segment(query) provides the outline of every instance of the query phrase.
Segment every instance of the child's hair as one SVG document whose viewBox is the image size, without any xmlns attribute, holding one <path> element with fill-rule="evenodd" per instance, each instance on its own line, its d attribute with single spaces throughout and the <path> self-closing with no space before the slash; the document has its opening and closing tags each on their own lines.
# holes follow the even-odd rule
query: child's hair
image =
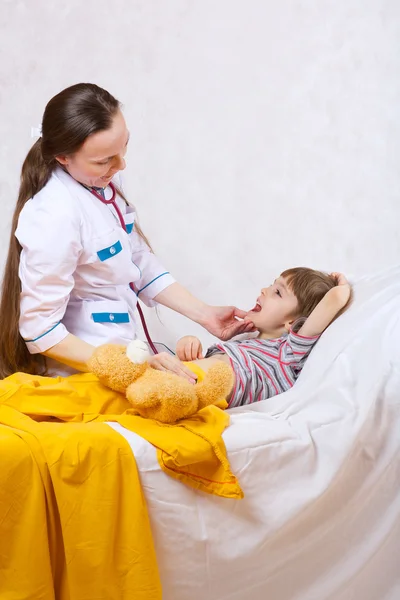
<svg viewBox="0 0 400 600">
<path fill-rule="evenodd" d="M 308 317 L 312 312 L 328 291 L 337 285 L 335 279 L 331 276 L 325 273 L 308 268 L 299 267 L 286 270 L 281 275 L 298 300 L 298 309 L 299 317 Z"/>
</svg>

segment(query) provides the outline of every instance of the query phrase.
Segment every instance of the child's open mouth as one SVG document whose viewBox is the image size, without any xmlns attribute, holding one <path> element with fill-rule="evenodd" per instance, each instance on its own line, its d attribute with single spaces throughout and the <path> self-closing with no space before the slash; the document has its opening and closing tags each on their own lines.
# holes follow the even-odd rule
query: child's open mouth
<svg viewBox="0 0 400 600">
<path fill-rule="evenodd" d="M 255 306 L 250 312 L 260 312 L 262 310 L 262 306 L 257 302 Z"/>
</svg>

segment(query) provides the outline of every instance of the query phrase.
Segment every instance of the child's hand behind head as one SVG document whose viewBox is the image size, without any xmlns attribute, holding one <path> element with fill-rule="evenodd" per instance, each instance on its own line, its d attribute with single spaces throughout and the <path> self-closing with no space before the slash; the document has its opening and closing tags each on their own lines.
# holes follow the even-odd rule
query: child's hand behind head
<svg viewBox="0 0 400 600">
<path fill-rule="evenodd" d="M 334 272 L 329 275 L 335 280 L 336 287 L 331 290 L 331 293 L 336 295 L 339 299 L 341 303 L 342 307 L 338 314 L 337 314 L 336 318 L 339 316 L 347 309 L 351 302 L 353 297 L 352 287 L 346 278 L 342 273 L 338 272 Z"/>
<path fill-rule="evenodd" d="M 339 272 L 334 272 L 329 275 L 334 279 L 337 286 L 347 285 L 351 286 L 350 285 L 344 274 L 343 274 Z"/>
</svg>

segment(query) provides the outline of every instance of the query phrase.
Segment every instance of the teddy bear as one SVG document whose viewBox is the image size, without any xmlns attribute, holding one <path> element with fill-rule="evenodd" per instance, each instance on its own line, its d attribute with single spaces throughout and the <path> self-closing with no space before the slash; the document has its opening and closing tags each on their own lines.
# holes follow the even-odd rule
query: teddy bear
<svg viewBox="0 0 400 600">
<path fill-rule="evenodd" d="M 193 384 L 183 378 L 171 373 L 154 369 L 148 364 L 149 352 L 146 344 L 139 340 L 134 340 L 127 346 L 112 344 L 107 344 L 97 347 L 88 363 L 88 367 L 98 378 L 102 384 L 118 392 L 124 393 L 138 415 L 171 424 L 193 415 L 203 408 L 210 405 L 215 404 L 225 408 L 227 398 L 233 386 L 233 373 L 231 367 L 224 362 L 216 363 L 205 374 L 203 380 Z"/>
</svg>

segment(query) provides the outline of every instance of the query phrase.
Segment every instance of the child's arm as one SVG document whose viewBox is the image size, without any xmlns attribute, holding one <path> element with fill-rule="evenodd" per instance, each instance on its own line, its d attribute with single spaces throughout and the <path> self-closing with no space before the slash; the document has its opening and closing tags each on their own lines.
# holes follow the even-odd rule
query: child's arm
<svg viewBox="0 0 400 600">
<path fill-rule="evenodd" d="M 197 337 L 193 336 L 186 336 L 177 341 L 176 351 L 177 357 L 182 361 L 191 361 L 203 358 L 202 345 L 200 341 Z"/>
<path fill-rule="evenodd" d="M 313 311 L 299 331 L 298 334 L 305 337 L 311 337 L 319 335 L 323 332 L 339 313 L 343 309 L 347 306 L 351 298 L 352 294 L 351 286 L 343 274 L 339 273 L 332 273 L 332 275 L 337 281 L 337 286 L 329 290 Z"/>
</svg>

